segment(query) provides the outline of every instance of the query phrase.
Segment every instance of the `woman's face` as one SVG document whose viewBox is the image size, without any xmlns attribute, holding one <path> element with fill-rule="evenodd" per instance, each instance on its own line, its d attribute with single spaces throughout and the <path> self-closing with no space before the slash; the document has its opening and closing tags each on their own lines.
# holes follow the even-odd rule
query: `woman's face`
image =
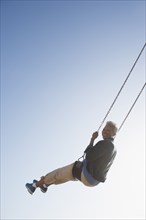
<svg viewBox="0 0 146 220">
<path fill-rule="evenodd" d="M 103 139 L 107 138 L 111 138 L 111 137 L 115 136 L 115 131 L 112 129 L 114 128 L 112 128 L 108 125 L 107 125 L 103 128 L 102 133 Z"/>
</svg>

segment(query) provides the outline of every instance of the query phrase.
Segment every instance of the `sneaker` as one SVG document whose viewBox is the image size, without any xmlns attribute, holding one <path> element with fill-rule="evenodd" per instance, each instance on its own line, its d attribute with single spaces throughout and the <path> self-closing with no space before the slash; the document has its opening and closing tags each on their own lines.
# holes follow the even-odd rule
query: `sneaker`
<svg viewBox="0 0 146 220">
<path fill-rule="evenodd" d="M 34 193 L 36 189 L 33 185 L 33 184 L 26 183 L 28 184 L 25 185 L 29 193 L 32 194 Z"/>
<path fill-rule="evenodd" d="M 45 185 L 46 186 L 42 185 L 39 187 L 43 193 L 46 193 L 47 191 L 47 186 Z M 33 180 L 33 183 L 37 183 L 38 181 L 37 180 Z"/>
</svg>

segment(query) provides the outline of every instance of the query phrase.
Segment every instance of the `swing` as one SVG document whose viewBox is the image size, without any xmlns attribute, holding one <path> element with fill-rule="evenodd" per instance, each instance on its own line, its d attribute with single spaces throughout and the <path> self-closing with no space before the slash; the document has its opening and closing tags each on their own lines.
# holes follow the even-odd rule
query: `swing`
<svg viewBox="0 0 146 220">
<path fill-rule="evenodd" d="M 86 154 L 86 150 L 89 148 L 87 147 L 82 156 L 74 163 L 73 170 L 73 176 L 79 180 L 81 180 L 81 174 L 83 171 L 83 174 L 90 184 L 93 186 L 97 185 L 99 182 L 88 172 L 87 167 L 86 160 L 84 159 Z M 121 87 L 118 93 L 109 109 L 106 114 L 97 131 L 99 132 L 99 131 L 103 124 L 105 120 L 109 114 L 115 103 L 121 92 L 125 85 L 133 70 L 141 55 L 146 45 L 146 43 L 145 43 L 136 60 L 124 82 Z M 127 114 L 120 126 L 118 130 L 119 132 L 129 115 L 137 101 L 140 96 L 146 85 L 146 81 L 143 86 L 135 100 Z M 115 157 L 114 153 L 113 155 L 113 159 Z M 79 160 L 82 159 L 82 161 Z"/>
</svg>

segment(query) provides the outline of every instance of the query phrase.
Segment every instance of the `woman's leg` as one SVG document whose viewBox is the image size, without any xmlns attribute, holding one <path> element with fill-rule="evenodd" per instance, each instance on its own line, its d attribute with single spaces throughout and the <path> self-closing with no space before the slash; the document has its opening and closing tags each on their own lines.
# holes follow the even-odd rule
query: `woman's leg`
<svg viewBox="0 0 146 220">
<path fill-rule="evenodd" d="M 41 180 L 36 183 L 36 186 L 39 187 L 44 184 L 48 186 L 52 184 L 59 184 L 64 183 L 68 181 L 73 181 L 77 180 L 73 177 L 72 171 L 74 163 L 71 164 L 66 166 L 65 166 L 61 168 L 59 168 L 49 173 L 45 176 L 41 178 Z"/>
</svg>

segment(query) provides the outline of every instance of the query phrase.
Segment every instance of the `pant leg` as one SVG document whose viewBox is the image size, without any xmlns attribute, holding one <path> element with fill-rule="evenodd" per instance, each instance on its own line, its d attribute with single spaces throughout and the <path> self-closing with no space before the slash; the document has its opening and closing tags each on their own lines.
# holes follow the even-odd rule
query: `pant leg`
<svg viewBox="0 0 146 220">
<path fill-rule="evenodd" d="M 86 186 L 92 187 L 94 186 L 90 184 L 85 177 L 82 171 L 81 176 L 81 182 Z"/>
<path fill-rule="evenodd" d="M 77 180 L 73 177 L 72 173 L 72 169 L 74 164 L 73 162 L 72 164 L 65 166 L 61 168 L 59 168 L 49 173 L 45 176 L 44 181 L 46 185 L 55 184 L 59 184 L 64 183 L 68 181 L 73 181 Z"/>
</svg>

